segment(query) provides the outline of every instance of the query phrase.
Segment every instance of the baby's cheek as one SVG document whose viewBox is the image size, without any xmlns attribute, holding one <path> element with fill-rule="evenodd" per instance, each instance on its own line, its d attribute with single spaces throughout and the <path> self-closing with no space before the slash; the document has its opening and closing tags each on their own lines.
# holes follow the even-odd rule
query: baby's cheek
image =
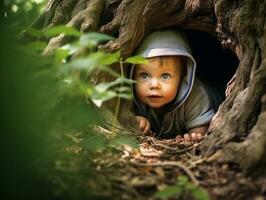
<svg viewBox="0 0 266 200">
<path fill-rule="evenodd" d="M 145 91 L 146 91 L 143 85 L 144 84 L 138 83 L 136 83 L 135 87 L 136 95 L 139 97 L 144 96 Z"/>
<path fill-rule="evenodd" d="M 172 101 L 176 96 L 178 88 L 176 85 L 169 85 L 165 92 L 165 96 L 167 100 L 168 98 L 168 101 Z"/>
</svg>

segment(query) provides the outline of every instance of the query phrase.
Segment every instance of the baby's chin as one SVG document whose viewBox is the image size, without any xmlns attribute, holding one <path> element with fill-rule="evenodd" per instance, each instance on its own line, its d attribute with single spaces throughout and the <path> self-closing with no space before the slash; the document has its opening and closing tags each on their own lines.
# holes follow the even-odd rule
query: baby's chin
<svg viewBox="0 0 266 200">
<path fill-rule="evenodd" d="M 143 102 L 151 108 L 155 109 L 159 109 L 170 102 L 170 101 L 165 102 L 164 100 L 163 102 L 157 101 L 159 102 L 153 101 L 155 102 L 147 101 L 149 102 L 145 101 L 147 102 Z"/>
<path fill-rule="evenodd" d="M 147 104 L 148 106 L 154 109 L 158 109 L 165 105 L 166 104 L 156 103 L 158 104 L 154 103 L 151 103 Z"/>
</svg>

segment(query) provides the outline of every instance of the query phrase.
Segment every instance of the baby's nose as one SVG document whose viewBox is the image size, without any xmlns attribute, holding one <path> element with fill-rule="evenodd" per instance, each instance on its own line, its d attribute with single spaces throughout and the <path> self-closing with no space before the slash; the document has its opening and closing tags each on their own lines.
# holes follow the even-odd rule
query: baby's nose
<svg viewBox="0 0 266 200">
<path fill-rule="evenodd" d="M 158 80 L 156 78 L 152 78 L 154 79 L 151 79 L 150 84 L 150 89 L 159 89 L 160 88 L 160 84 Z"/>
</svg>

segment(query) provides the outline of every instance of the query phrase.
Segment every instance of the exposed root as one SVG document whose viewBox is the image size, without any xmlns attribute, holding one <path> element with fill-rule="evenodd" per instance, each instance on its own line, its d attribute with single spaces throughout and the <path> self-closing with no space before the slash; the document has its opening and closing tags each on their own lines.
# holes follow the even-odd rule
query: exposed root
<svg viewBox="0 0 266 200">
<path fill-rule="evenodd" d="M 71 15 L 70 14 L 72 10 L 72 9 L 77 2 L 76 0 L 63 0 L 59 1 L 53 1 L 53 4 L 49 5 L 48 3 L 48 8 L 50 8 L 50 10 L 47 10 L 46 13 L 48 14 L 46 24 L 45 22 L 45 27 L 50 27 L 61 24 L 67 23 L 70 19 Z"/>
<path fill-rule="evenodd" d="M 266 141 L 266 136 L 265 138 L 266 128 L 265 124 L 266 118 L 266 96 L 265 94 L 262 100 L 264 111 L 260 114 L 256 124 L 244 142 L 240 143 L 230 143 L 225 146 L 222 150 L 213 155 L 211 161 L 215 160 L 223 162 L 231 162 L 238 163 L 242 169 L 248 172 L 253 174 L 257 174 L 261 172 L 260 170 L 266 170 L 259 167 L 260 166 L 265 166 L 266 161 L 265 159 L 266 149 L 265 151 Z M 264 161 L 264 164 L 260 163 Z"/>
<path fill-rule="evenodd" d="M 85 10 L 87 5 L 87 2 L 90 0 L 79 0 L 75 6 L 72 13 L 72 18 L 79 14 L 79 12 Z"/>
<path fill-rule="evenodd" d="M 100 47 L 102 49 L 106 51 L 115 51 L 121 48 L 122 55 L 128 56 L 135 49 L 137 45 L 140 41 L 144 34 L 145 25 L 143 22 L 143 12 L 147 4 L 147 3 L 140 0 L 133 1 L 129 0 L 125 0 L 118 6 L 117 13 L 112 21 L 106 25 L 102 26 L 98 31 L 108 34 L 117 33 L 119 30 L 119 36 L 117 40 L 108 42 L 108 43 Z M 142 16 L 141 19 L 135 16 Z M 136 41 L 134 43 L 131 41 Z"/>
<path fill-rule="evenodd" d="M 250 132 L 257 120 L 257 115 L 261 112 L 260 109 L 261 105 L 260 100 L 265 93 L 266 85 L 266 65 L 264 60 L 260 65 L 253 73 L 251 81 L 248 87 L 238 93 L 234 99 L 230 99 L 225 102 L 223 106 L 227 106 L 228 111 L 219 110 L 218 116 L 219 117 L 215 116 L 211 124 L 210 128 L 212 133 L 207 138 L 203 143 L 201 149 L 205 155 L 209 155 L 222 148 L 229 142 L 233 142 L 234 141 L 239 142 L 243 140 Z M 228 101 L 232 101 L 232 108 L 228 107 Z M 232 147 L 235 152 L 238 147 Z M 254 63 L 258 63 L 257 59 L 255 59 Z"/>
<path fill-rule="evenodd" d="M 104 33 L 110 34 L 114 34 L 119 33 L 117 40 L 109 42 L 99 48 L 109 51 L 115 51 L 121 48 L 122 56 L 126 57 L 132 54 L 143 37 L 151 31 L 155 29 L 173 26 L 178 24 L 178 25 L 191 28 L 200 27 L 210 32 L 214 32 L 214 21 L 208 19 L 198 18 L 197 20 L 193 19 L 194 14 L 202 12 L 211 12 L 211 6 L 212 4 L 210 0 L 206 3 L 202 4 L 197 1 L 198 8 L 189 9 L 195 5 L 193 4 L 185 4 L 186 1 L 174 1 L 166 0 L 168 1 L 149 0 L 145 1 L 141 0 L 124 0 L 119 6 L 117 10 L 116 14 L 113 20 L 107 24 L 102 26 L 99 30 Z M 186 10 L 183 12 L 177 12 L 180 10 Z M 196 26 L 199 22 L 202 26 Z M 191 15 L 191 18 L 187 17 Z"/>
<path fill-rule="evenodd" d="M 74 27 L 84 32 L 87 31 L 96 31 L 98 27 L 103 10 L 106 1 L 104 0 L 90 0 L 87 4 L 87 8 L 80 12 L 69 21 L 65 26 Z M 51 38 L 48 45 L 47 46 L 43 51 L 43 55 L 49 55 L 53 53 L 55 49 L 61 46 L 67 42 L 69 41 L 69 37 L 68 37 L 64 34 L 60 34 L 59 36 Z M 76 8 L 83 8 L 82 4 L 83 5 L 84 1 L 78 4 Z M 50 26 L 54 25 L 53 21 L 49 26 Z"/>
<path fill-rule="evenodd" d="M 61 46 L 67 42 L 68 40 L 67 36 L 64 34 L 60 34 L 59 36 L 51 38 L 48 44 L 44 50 L 43 50 L 42 54 L 45 55 L 52 55 L 54 53 L 55 49 Z"/>
</svg>

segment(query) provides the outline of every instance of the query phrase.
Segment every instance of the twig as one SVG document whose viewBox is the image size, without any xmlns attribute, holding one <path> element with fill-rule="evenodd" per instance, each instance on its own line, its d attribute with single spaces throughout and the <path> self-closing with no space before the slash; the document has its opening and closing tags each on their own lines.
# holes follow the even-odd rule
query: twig
<svg viewBox="0 0 266 200">
<path fill-rule="evenodd" d="M 185 152 L 187 156 L 190 156 L 188 157 L 193 158 L 193 154 L 192 156 L 189 152 Z"/>
<path fill-rule="evenodd" d="M 157 147 L 162 147 L 168 150 L 174 151 L 178 151 L 178 149 L 177 148 L 173 148 L 167 145 L 161 144 L 154 144 L 156 143 L 152 144 Z"/>
<path fill-rule="evenodd" d="M 199 185 L 199 182 L 198 181 L 191 171 L 185 166 L 178 162 L 172 161 L 166 161 L 166 162 L 150 163 L 132 163 L 138 166 L 176 166 L 182 169 L 190 178 L 193 183 L 197 186 Z"/>
<path fill-rule="evenodd" d="M 100 131 L 110 134 L 113 132 L 101 126 L 97 126 L 97 127 L 99 130 Z"/>
<path fill-rule="evenodd" d="M 206 161 L 206 158 L 202 158 L 200 159 L 199 159 L 193 162 L 190 162 L 190 163 L 192 166 L 193 167 L 199 164 L 201 164 Z M 191 167 L 190 166 L 190 168 L 191 168 Z"/>
<path fill-rule="evenodd" d="M 175 153 L 182 153 L 187 152 L 187 151 L 195 148 L 201 144 L 202 143 L 198 143 L 194 145 L 184 149 L 180 150 L 177 148 L 173 148 L 167 145 L 155 142 L 155 140 L 153 139 L 151 139 L 152 143 L 157 147 L 162 147 L 168 150 L 174 151 L 172 152 Z"/>
</svg>

